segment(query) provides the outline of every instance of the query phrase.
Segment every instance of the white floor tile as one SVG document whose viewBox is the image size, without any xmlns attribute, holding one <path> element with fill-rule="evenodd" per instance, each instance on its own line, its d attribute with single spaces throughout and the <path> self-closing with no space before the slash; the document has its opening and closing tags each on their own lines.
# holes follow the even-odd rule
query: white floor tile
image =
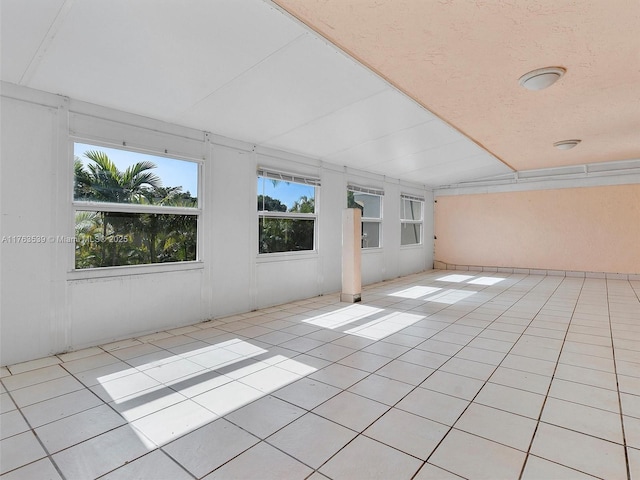
<svg viewBox="0 0 640 480">
<path fill-rule="evenodd" d="M 440 367 L 451 358 L 450 356 L 423 350 L 413 349 L 397 358 L 397 360 L 414 364 L 429 368 L 436 369 Z"/>
<path fill-rule="evenodd" d="M 390 362 L 380 369 L 376 371 L 376 374 L 383 376 L 415 386 L 421 383 L 429 377 L 435 370 L 431 368 L 403 361 L 397 359 Z"/>
<path fill-rule="evenodd" d="M 13 375 L 15 375 L 26 372 L 54 365 L 61 363 L 61 360 L 55 356 L 50 356 L 52 357 L 47 357 L 16 364 L 9 366 L 8 368 Z"/>
<path fill-rule="evenodd" d="M 628 446 L 633 448 L 640 449 L 640 419 L 632 417 L 623 416 L 623 420 L 625 433 L 626 442 Z"/>
<path fill-rule="evenodd" d="M 525 452 L 527 451 L 536 427 L 536 421 L 525 417 L 475 403 L 472 403 L 455 424 L 454 428 L 521 450 Z"/>
<path fill-rule="evenodd" d="M 314 471 L 312 469 L 265 443 L 261 443 L 248 450 L 203 479 L 208 480 L 246 479 L 277 480 L 287 479 L 294 480 L 304 480 Z"/>
<path fill-rule="evenodd" d="M 537 430 L 531 450 L 532 454 L 600 478 L 611 479 L 626 479 L 626 473 L 624 449 L 619 445 L 587 435 L 551 425 L 541 423 Z"/>
<path fill-rule="evenodd" d="M 62 395 L 83 389 L 85 387 L 73 377 L 67 376 L 29 386 L 16 390 L 11 393 L 14 401 L 18 407 L 23 407 L 47 400 Z"/>
<path fill-rule="evenodd" d="M 368 372 L 374 372 L 391 361 L 388 357 L 362 351 L 358 351 L 338 361 L 337 363 Z"/>
<path fill-rule="evenodd" d="M 629 465 L 631 480 L 636 480 L 640 479 L 640 450 L 631 448 L 627 448 L 628 455 L 629 461 Z"/>
<path fill-rule="evenodd" d="M 175 361 L 145 370 L 144 374 L 163 384 L 171 384 L 177 382 L 186 377 L 196 376 L 200 372 L 204 372 L 204 367 L 186 359 L 180 359 Z"/>
<path fill-rule="evenodd" d="M 161 387 L 161 383 L 155 380 L 141 372 L 135 372 L 133 374 L 107 381 L 101 382 L 90 389 L 99 396 L 103 401 L 107 402 L 116 401 L 122 398 L 153 388 L 157 388 Z"/>
<path fill-rule="evenodd" d="M 253 401 L 264 396 L 264 393 L 254 388 L 237 381 L 233 381 L 194 397 L 193 400 L 207 409 L 219 416 L 224 415 L 244 406 Z"/>
<path fill-rule="evenodd" d="M 434 465 L 426 463 L 420 470 L 413 480 L 459 480 L 463 478 Z"/>
<path fill-rule="evenodd" d="M 269 366 L 269 367 L 243 377 L 239 381 L 244 384 L 254 388 L 266 394 L 273 392 L 284 386 L 292 383 L 301 378 L 301 375 L 281 368 L 278 366 Z"/>
<path fill-rule="evenodd" d="M 549 397 L 546 402 L 541 418 L 542 422 L 548 423 L 604 439 L 622 444 L 623 443 L 622 430 L 619 413 L 614 413 Z"/>
<path fill-rule="evenodd" d="M 367 436 L 421 459 L 425 461 L 449 430 L 447 426 L 398 409 L 392 408 L 362 433 Z"/>
<path fill-rule="evenodd" d="M 16 409 L 15 403 L 13 401 L 8 393 L 4 393 L 0 394 L 0 413 L 5 413 Z"/>
<path fill-rule="evenodd" d="M 521 370 L 515 370 L 511 368 L 498 367 L 489 379 L 489 383 L 493 383 L 515 388 L 542 395 L 546 395 L 551 383 L 551 377 L 544 375 L 539 375 L 535 373 L 526 372 Z"/>
<path fill-rule="evenodd" d="M 0 475 L 17 468 L 45 457 L 46 453 L 32 432 L 28 431 L 8 438 L 0 441 Z"/>
<path fill-rule="evenodd" d="M 9 473 L 2 475 L 3 480 L 26 480 L 30 479 L 47 480 L 63 480 L 49 459 L 44 458 L 35 462 L 14 470 Z"/>
<path fill-rule="evenodd" d="M 620 412 L 620 406 L 617 392 L 610 390 L 574 382 L 572 382 L 556 378 L 553 382 L 548 396 L 605 410 L 619 414 Z"/>
<path fill-rule="evenodd" d="M 497 479 L 518 478 L 526 454 L 515 449 L 463 432 L 454 429 L 448 434 L 429 460 L 430 463 L 469 479 L 485 479 L 490 480 Z M 460 461 L 463 454 L 464 461 Z"/>
<path fill-rule="evenodd" d="M 341 392 L 339 388 L 333 386 L 316 380 L 312 377 L 301 379 L 281 389 L 274 392 L 273 396 L 281 399 L 307 410 L 311 410 L 325 401 Z"/>
<path fill-rule="evenodd" d="M 249 432 L 263 439 L 305 414 L 306 410 L 272 396 L 266 396 L 247 405 L 227 415 L 225 418 Z"/>
<path fill-rule="evenodd" d="M 363 371 L 339 364 L 332 364 L 313 373 L 309 377 L 334 386 L 340 388 L 346 389 L 368 375 L 368 373 Z M 381 370 L 381 371 L 388 367 L 389 364 Z"/>
<path fill-rule="evenodd" d="M 541 411 L 545 397 L 542 395 L 515 388 L 505 386 L 493 383 L 486 383 L 473 402 L 528 417 L 537 421 Z"/>
<path fill-rule="evenodd" d="M 472 378 L 454 374 L 439 370 L 428 377 L 424 382 L 420 384 L 420 388 L 424 388 L 468 400 L 472 400 L 485 383 L 483 381 Z"/>
<path fill-rule="evenodd" d="M 7 390 L 11 391 L 30 386 L 40 383 L 68 376 L 68 372 L 58 365 L 51 366 L 6 377 L 3 378 L 2 381 Z"/>
<path fill-rule="evenodd" d="M 172 405 L 179 403 L 187 399 L 185 396 L 167 387 L 156 387 L 123 397 L 108 404 L 129 422 L 132 422 L 147 415 L 154 413 Z"/>
<path fill-rule="evenodd" d="M 313 410 L 317 414 L 322 416 L 342 425 L 357 431 L 362 431 L 386 412 L 389 408 L 388 406 L 361 396 L 345 391 L 332 398 Z"/>
<path fill-rule="evenodd" d="M 622 406 L 622 410 L 625 415 L 633 417 L 640 419 L 640 396 L 625 393 L 621 393 L 620 396 Z"/>
<path fill-rule="evenodd" d="M 200 427 L 216 419 L 217 415 L 191 400 L 187 400 L 141 418 L 130 423 L 136 430 L 140 432 L 154 444 L 147 442 L 144 444 L 150 449 L 156 446 L 161 446 L 177 438 L 187 434 Z"/>
<path fill-rule="evenodd" d="M 407 411 L 449 426 L 453 425 L 460 415 L 468 405 L 468 401 L 437 392 L 421 388 L 417 388 L 396 405 L 397 408 Z"/>
<path fill-rule="evenodd" d="M 106 405 L 101 405 L 79 413 L 75 414 L 45 425 L 35 429 L 36 433 L 44 445 L 50 453 L 54 453 L 125 424 L 125 420 L 119 415 Z"/>
<path fill-rule="evenodd" d="M 334 480 L 346 480 L 360 478 L 385 480 L 392 478 L 410 478 L 418 471 L 422 464 L 419 460 L 364 436 L 359 436 L 324 465 L 319 471 Z"/>
<path fill-rule="evenodd" d="M 84 480 L 102 475 L 122 466 L 143 455 L 149 451 L 140 438 L 129 426 L 123 426 L 116 429 L 57 453 L 52 457 L 67 480 Z"/>
<path fill-rule="evenodd" d="M 355 432 L 333 422 L 312 413 L 308 413 L 288 425 L 273 435 L 267 438 L 267 442 L 312 467 L 317 468 L 342 448 L 356 436 Z"/>
<path fill-rule="evenodd" d="M 440 369 L 442 371 L 477 379 L 485 382 L 492 374 L 496 368 L 495 366 L 462 359 L 454 357 L 445 363 Z"/>
<path fill-rule="evenodd" d="M 109 353 L 105 353 L 100 348 L 100 353 L 93 355 L 65 361 L 63 365 L 65 370 L 75 375 L 81 372 L 92 370 L 105 366 L 119 363 L 123 368 L 127 368 L 128 366 L 120 362 L 119 359 Z"/>
<path fill-rule="evenodd" d="M 550 479 L 593 480 L 594 477 L 547 460 L 531 455 L 530 455 L 527 460 L 525 468 L 522 476 L 522 480 L 537 480 Z"/>
<path fill-rule="evenodd" d="M 183 480 L 192 480 L 193 477 L 160 450 L 156 450 L 115 470 L 100 479 L 103 480 L 159 479 Z"/>
<path fill-rule="evenodd" d="M 163 450 L 190 472 L 198 478 L 203 477 L 257 443 L 259 439 L 224 419 L 218 419 L 166 445 Z"/>
<path fill-rule="evenodd" d="M 17 409 L 12 411 L 0 414 L 0 440 L 25 432 L 31 428 L 29 426 L 22 415 Z"/>
<path fill-rule="evenodd" d="M 414 387 L 411 385 L 378 375 L 372 374 L 349 388 L 348 391 L 368 398 L 390 406 L 394 405 L 410 392 Z"/>
</svg>

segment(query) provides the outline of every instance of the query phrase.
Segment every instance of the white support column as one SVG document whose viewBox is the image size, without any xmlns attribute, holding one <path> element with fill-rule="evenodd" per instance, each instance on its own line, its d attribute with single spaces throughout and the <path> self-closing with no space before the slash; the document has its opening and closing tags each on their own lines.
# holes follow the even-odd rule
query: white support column
<svg viewBox="0 0 640 480">
<path fill-rule="evenodd" d="M 361 210 L 357 208 L 350 208 L 343 211 L 342 240 L 342 284 L 341 301 L 351 303 L 359 302 L 361 299 Z"/>
</svg>

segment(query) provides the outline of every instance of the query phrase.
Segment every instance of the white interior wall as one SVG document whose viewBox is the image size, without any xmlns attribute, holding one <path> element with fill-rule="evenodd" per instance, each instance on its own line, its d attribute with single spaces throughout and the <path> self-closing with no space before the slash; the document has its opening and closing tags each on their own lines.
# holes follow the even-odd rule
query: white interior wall
<svg viewBox="0 0 640 480">
<path fill-rule="evenodd" d="M 73 272 L 74 244 L 48 241 L 39 244 L 2 242 L 1 248 L 0 320 L 2 327 L 0 365 L 13 363 L 281 303 L 339 291 L 341 278 L 341 214 L 346 205 L 346 186 L 349 181 L 374 185 L 384 190 L 383 248 L 364 252 L 362 264 L 364 285 L 432 268 L 433 242 L 432 193 L 417 185 L 404 185 L 395 180 L 345 169 L 316 160 L 257 148 L 245 143 L 16 86 L 2 84 L 2 138 L 0 170 L 2 216 L 0 234 L 4 239 L 16 236 L 73 237 L 72 187 L 73 183 L 72 149 L 73 139 L 135 149 L 198 161 L 201 165 L 200 188 L 202 211 L 199 227 L 199 262 Z M 256 168 L 260 166 L 321 177 L 322 184 L 318 193 L 317 253 L 257 255 Z M 424 239 L 423 246 L 400 247 L 400 192 L 426 196 Z"/>
</svg>

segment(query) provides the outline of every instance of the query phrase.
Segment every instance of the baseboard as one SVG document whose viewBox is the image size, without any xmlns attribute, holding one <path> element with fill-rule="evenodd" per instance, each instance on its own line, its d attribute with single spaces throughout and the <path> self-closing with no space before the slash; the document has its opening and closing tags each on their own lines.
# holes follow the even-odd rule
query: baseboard
<svg viewBox="0 0 640 480">
<path fill-rule="evenodd" d="M 439 261 L 434 261 L 434 269 L 439 270 L 451 270 L 515 274 L 537 275 L 560 276 L 580 278 L 595 278 L 617 280 L 640 281 L 640 274 L 625 274 L 609 272 L 567 271 L 569 270 L 555 270 L 502 267 L 450 264 Z"/>
</svg>

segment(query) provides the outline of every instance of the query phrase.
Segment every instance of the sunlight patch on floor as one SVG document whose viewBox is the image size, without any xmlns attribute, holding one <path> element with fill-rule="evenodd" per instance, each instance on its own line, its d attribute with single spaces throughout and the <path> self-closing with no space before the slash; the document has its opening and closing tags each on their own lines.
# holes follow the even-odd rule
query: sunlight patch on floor
<svg viewBox="0 0 640 480">
<path fill-rule="evenodd" d="M 306 319 L 302 322 L 325 328 L 334 329 L 383 311 L 383 309 L 364 305 L 351 305 L 335 311 Z"/>
<path fill-rule="evenodd" d="M 353 328 L 344 332 L 373 340 L 379 340 L 403 329 L 427 317 L 426 316 L 400 312 L 395 312 L 362 325 Z"/>
<path fill-rule="evenodd" d="M 412 299 L 418 299 L 425 296 L 436 292 L 441 290 L 441 288 L 433 287 L 419 286 L 415 286 L 400 291 L 389 294 L 391 296 Z"/>
</svg>

